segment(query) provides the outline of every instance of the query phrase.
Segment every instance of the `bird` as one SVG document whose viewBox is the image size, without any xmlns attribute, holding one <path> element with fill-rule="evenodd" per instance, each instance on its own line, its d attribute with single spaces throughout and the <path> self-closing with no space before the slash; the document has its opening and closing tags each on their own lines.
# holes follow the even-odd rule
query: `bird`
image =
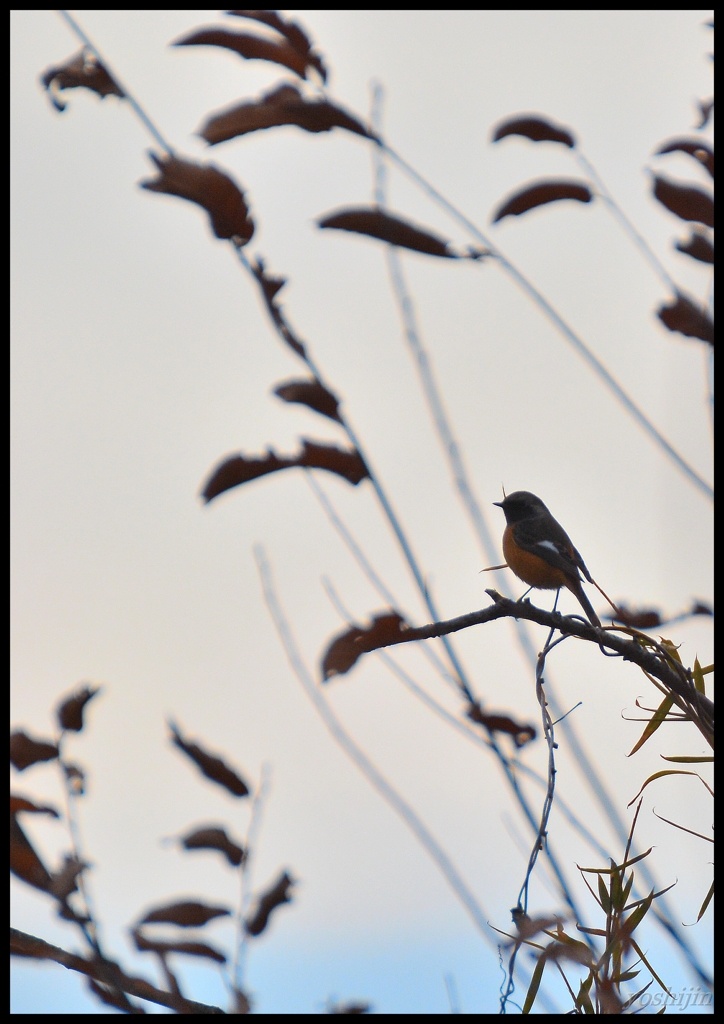
<svg viewBox="0 0 724 1024">
<path fill-rule="evenodd" d="M 503 550 L 508 566 L 518 578 L 533 588 L 551 590 L 567 587 L 578 600 L 592 625 L 601 628 L 601 622 L 582 588 L 581 573 L 589 583 L 594 582 L 580 554 L 561 525 L 557 522 L 541 499 L 527 491 L 517 491 L 506 496 L 502 502 L 493 502 L 505 513 L 506 525 L 503 537 Z"/>
</svg>

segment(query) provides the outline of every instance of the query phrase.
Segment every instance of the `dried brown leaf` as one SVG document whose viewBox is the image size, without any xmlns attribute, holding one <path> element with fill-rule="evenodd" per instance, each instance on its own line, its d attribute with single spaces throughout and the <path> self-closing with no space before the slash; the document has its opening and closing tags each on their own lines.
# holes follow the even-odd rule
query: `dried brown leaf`
<svg viewBox="0 0 724 1024">
<path fill-rule="evenodd" d="M 32 739 L 23 731 L 19 730 L 10 735 L 10 761 L 19 772 L 36 763 L 51 760 L 58 757 L 59 752 L 57 746 L 51 743 Z"/>
<path fill-rule="evenodd" d="M 70 894 L 78 890 L 77 878 L 89 865 L 79 860 L 74 856 L 66 854 L 64 860 L 64 864 L 60 871 L 52 876 L 47 888 L 60 902 L 65 902 Z"/>
<path fill-rule="evenodd" d="M 662 620 L 661 614 L 657 609 L 651 608 L 630 608 L 624 603 L 617 603 L 616 606 L 617 611 L 614 620 L 636 629 L 643 630 L 651 629 L 661 624 Z"/>
<path fill-rule="evenodd" d="M 675 301 L 668 305 L 662 305 L 656 314 L 659 318 L 670 331 L 681 333 L 689 337 L 694 337 L 714 345 L 714 325 L 707 313 L 683 296 L 679 295 Z"/>
<path fill-rule="evenodd" d="M 536 738 L 536 728 L 529 724 L 521 725 L 508 716 L 499 714 L 491 714 L 484 712 L 480 704 L 476 702 L 470 705 L 466 712 L 467 717 L 473 721 L 482 725 L 492 733 L 497 732 L 503 732 L 512 736 L 516 746 L 520 748 Z"/>
<path fill-rule="evenodd" d="M 294 85 L 284 83 L 255 100 L 247 101 L 212 116 L 207 120 L 198 134 L 212 146 L 251 132 L 278 126 L 294 125 L 312 133 L 328 131 L 336 127 L 367 137 L 373 137 L 359 121 L 338 106 L 326 100 L 311 100 L 304 97 Z"/>
<path fill-rule="evenodd" d="M 207 958 L 219 963 L 226 963 L 227 958 L 223 953 L 207 944 L 202 942 L 184 941 L 171 942 L 155 941 L 148 938 L 138 929 L 134 929 L 133 936 L 136 947 L 139 951 L 151 951 L 163 956 L 171 952 Z"/>
<path fill-rule="evenodd" d="M 571 148 L 575 147 L 575 139 L 573 135 L 568 129 L 555 125 L 549 120 L 538 115 L 522 115 L 500 123 L 496 128 L 491 141 L 496 142 L 509 135 L 521 135 L 535 142 L 548 141 L 559 143 Z"/>
<path fill-rule="evenodd" d="M 159 156 L 149 153 L 159 171 L 159 177 L 140 182 L 141 186 L 147 190 L 174 195 L 202 206 L 209 215 L 214 233 L 220 239 L 236 238 L 241 246 L 249 242 L 254 232 L 254 225 L 244 198 L 244 194 L 229 177 L 212 165 L 204 166 L 169 155 Z"/>
<path fill-rule="evenodd" d="M 691 237 L 686 241 L 677 241 L 675 246 L 677 250 L 692 257 L 695 260 L 709 264 L 714 264 L 714 245 L 706 235 L 699 231 L 693 231 Z"/>
<path fill-rule="evenodd" d="M 337 422 L 341 422 L 338 412 L 339 400 L 315 378 L 292 379 L 279 385 L 274 389 L 274 393 L 285 402 L 303 404 L 317 412 Z"/>
<path fill-rule="evenodd" d="M 356 207 L 343 209 L 319 219 L 317 223 L 320 228 L 332 228 L 366 235 L 380 239 L 391 244 L 427 254 L 447 258 L 458 258 L 447 242 L 427 231 L 416 227 L 404 220 L 384 213 L 375 208 Z"/>
<path fill-rule="evenodd" d="M 372 1004 L 365 1002 L 359 1002 L 337 1003 L 331 1002 L 327 1004 L 326 1012 L 330 1014 L 362 1014 L 372 1012 Z"/>
<path fill-rule="evenodd" d="M 260 897 L 256 911 L 252 918 L 245 923 L 245 929 L 249 935 L 257 936 L 263 932 L 267 926 L 270 915 L 277 906 L 292 900 L 292 896 L 288 890 L 295 884 L 294 880 L 287 872 L 283 872 L 278 881 Z"/>
<path fill-rule="evenodd" d="M 507 216 L 518 216 L 536 207 L 557 201 L 569 199 L 585 203 L 592 202 L 593 195 L 587 185 L 577 181 L 554 180 L 540 182 L 527 186 L 507 199 L 494 215 L 492 223 L 496 223 Z"/>
<path fill-rule="evenodd" d="M 303 359 L 307 358 L 304 345 L 296 336 L 285 320 L 282 310 L 275 298 L 277 294 L 286 283 L 285 279 L 268 276 L 265 271 L 264 261 L 259 257 L 252 266 L 252 271 L 258 282 L 269 313 L 278 331 L 293 351 Z"/>
<path fill-rule="evenodd" d="M 192 901 L 187 901 L 160 906 L 150 912 L 138 923 L 142 924 L 153 923 L 169 923 L 176 924 L 182 927 L 198 927 L 217 917 L 230 915 L 231 911 L 227 908 L 213 907 L 203 903 Z"/>
<path fill-rule="evenodd" d="M 662 155 L 674 152 L 683 152 L 691 156 L 705 167 L 712 178 L 714 177 L 714 152 L 708 143 L 700 138 L 680 139 L 676 138 L 663 143 L 660 148 L 656 150 L 655 155 Z"/>
<path fill-rule="evenodd" d="M 680 185 L 660 176 L 655 176 L 653 192 L 655 198 L 671 212 L 683 220 L 699 222 L 709 227 L 714 227 L 714 203 L 712 194 L 696 187 Z"/>
<path fill-rule="evenodd" d="M 30 842 L 16 818 L 15 814 L 11 813 L 10 818 L 10 871 L 31 886 L 47 892 L 51 883 L 51 876 Z"/>
<path fill-rule="evenodd" d="M 298 23 L 286 20 L 275 10 L 238 10 L 236 11 L 226 11 L 227 14 L 261 22 L 274 29 L 283 35 L 294 50 L 306 59 L 306 64 L 315 67 L 324 83 L 327 78 L 327 71 L 321 57 L 311 49 L 311 41 Z"/>
<path fill-rule="evenodd" d="M 706 127 L 710 119 L 714 104 L 714 99 L 713 98 L 703 101 L 699 101 L 698 105 L 700 117 L 700 121 L 695 127 L 700 130 Z"/>
<path fill-rule="evenodd" d="M 41 78 L 41 82 L 50 95 L 51 101 L 57 110 L 62 112 L 68 106 L 57 94 L 62 90 L 83 87 L 95 92 L 102 99 L 109 94 L 123 98 L 125 94 L 105 68 L 85 46 L 79 51 L 62 64 L 49 68 Z"/>
<path fill-rule="evenodd" d="M 322 678 L 325 682 L 334 676 L 344 674 L 350 670 L 362 654 L 390 644 L 398 640 L 405 623 L 404 619 L 397 613 L 391 612 L 375 616 L 370 627 L 363 629 L 356 627 L 350 627 L 331 641 L 322 660 Z"/>
<path fill-rule="evenodd" d="M 211 474 L 202 491 L 202 496 L 207 503 L 220 494 L 231 488 L 276 471 L 299 466 L 324 469 L 343 477 L 354 486 L 370 475 L 360 455 L 354 450 L 342 450 L 334 446 L 317 444 L 304 439 L 302 452 L 295 456 L 278 458 L 272 450 L 263 458 L 247 458 L 242 455 L 233 456 L 224 460 Z"/>
<path fill-rule="evenodd" d="M 60 728 L 64 730 L 79 731 L 83 730 L 83 711 L 86 704 L 98 693 L 100 688 L 87 685 L 77 690 L 69 697 L 64 700 L 58 707 L 56 713 Z"/>
<path fill-rule="evenodd" d="M 203 828 L 197 829 L 190 833 L 181 840 L 182 844 L 187 850 L 202 849 L 211 849 L 221 851 L 226 857 L 230 865 L 238 867 L 244 858 L 244 851 L 242 847 L 231 840 L 223 827 L 208 826 Z"/>
<path fill-rule="evenodd" d="M 10 813 L 15 814 L 21 811 L 44 814 L 57 818 L 61 817 L 56 809 L 48 805 L 37 805 L 32 801 L 24 797 L 11 793 L 10 798 Z"/>
<path fill-rule="evenodd" d="M 521 907 L 514 907 L 511 912 L 512 917 L 519 935 L 521 939 L 530 940 L 543 931 L 562 924 L 566 920 L 565 916 L 557 915 L 543 916 L 535 918 L 531 918 Z"/>
<path fill-rule="evenodd" d="M 192 760 L 196 763 L 203 774 L 208 778 L 222 786 L 237 797 L 243 797 L 248 795 L 250 791 L 246 784 L 237 773 L 233 770 L 220 758 L 210 754 L 197 744 L 184 739 L 175 723 L 169 721 L 168 725 L 172 732 L 172 742 Z"/>
<path fill-rule="evenodd" d="M 242 58 L 250 60 L 257 59 L 272 62 L 286 67 L 303 79 L 306 75 L 307 66 L 310 62 L 285 40 L 279 41 L 245 33 L 238 33 L 208 25 L 174 41 L 172 45 L 176 47 L 202 45 L 218 46 L 238 53 Z"/>
</svg>

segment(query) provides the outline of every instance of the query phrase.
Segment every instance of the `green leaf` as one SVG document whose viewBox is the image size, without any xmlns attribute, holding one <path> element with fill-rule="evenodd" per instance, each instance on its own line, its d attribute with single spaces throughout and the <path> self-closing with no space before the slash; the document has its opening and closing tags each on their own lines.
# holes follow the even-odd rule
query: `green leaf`
<svg viewBox="0 0 724 1024">
<path fill-rule="evenodd" d="M 701 919 L 709 905 L 713 897 L 714 891 L 714 882 L 712 882 L 711 886 L 703 903 L 701 907 L 697 918 L 697 922 Z"/>
<path fill-rule="evenodd" d="M 705 690 L 704 673 L 698 660 L 698 658 L 695 658 L 693 673 L 694 683 L 698 692 L 705 695 Z"/>
<path fill-rule="evenodd" d="M 544 951 L 537 961 L 526 996 L 522 1011 L 523 1014 L 529 1014 L 532 1007 L 541 983 L 546 961 L 546 955 Z"/>
<path fill-rule="evenodd" d="M 663 700 L 646 725 L 644 730 L 641 736 L 628 755 L 630 757 L 644 745 L 644 744 L 666 719 L 667 715 L 674 703 L 674 695 L 667 695 Z"/>
</svg>

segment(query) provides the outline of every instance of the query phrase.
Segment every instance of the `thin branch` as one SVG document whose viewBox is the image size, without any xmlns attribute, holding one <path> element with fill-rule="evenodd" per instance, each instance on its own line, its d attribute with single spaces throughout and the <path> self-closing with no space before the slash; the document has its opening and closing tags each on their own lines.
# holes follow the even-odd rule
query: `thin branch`
<svg viewBox="0 0 724 1024">
<path fill-rule="evenodd" d="M 127 101 L 152 137 L 170 157 L 174 155 L 174 150 L 133 95 L 121 81 L 114 69 L 112 78 L 123 92 L 123 98 Z M 58 14 L 68 25 L 86 47 L 107 70 L 110 66 L 96 45 L 88 36 L 85 31 L 67 10 L 58 10 Z"/>
<path fill-rule="evenodd" d="M 403 262 L 396 247 L 386 246 L 386 256 L 389 276 L 408 346 L 417 366 L 424 395 L 456 488 L 485 558 L 492 563 L 498 560 L 498 548 L 494 543 L 484 514 L 478 502 L 463 459 L 462 448 L 454 433 L 417 320 L 414 302 L 403 273 Z M 598 770 L 589 757 L 572 722 L 563 720 L 562 728 L 574 759 L 584 779 L 622 842 L 626 839 L 627 829 Z M 387 149 L 376 145 L 373 149 L 374 199 L 377 205 L 383 207 L 386 201 L 387 165 L 384 156 Z M 537 664 L 537 655 L 527 623 L 516 618 L 514 624 L 518 643 L 534 671 Z M 371 122 L 375 135 L 381 137 L 383 133 L 382 114 L 384 90 L 377 82 L 373 87 Z M 693 964 L 693 953 L 673 922 L 673 916 L 667 921 L 662 913 L 667 901 L 662 901 L 655 911 Z M 548 701 L 557 718 L 563 718 L 552 677 L 548 676 L 547 683 Z M 498 571 L 495 577 L 497 584 L 506 596 L 511 597 L 506 578 Z M 642 872 L 650 887 L 659 888 L 648 865 L 643 864 Z M 698 975 L 704 976 L 700 968 L 695 964 Z"/>
<path fill-rule="evenodd" d="M 337 511 L 312 470 L 305 467 L 304 473 L 307 483 L 320 504 L 332 525 L 372 586 L 393 611 L 397 611 L 406 621 L 410 621 L 410 616 L 403 611 L 400 604 L 372 565 L 361 547 Z M 460 693 L 457 679 L 451 675 L 431 645 L 423 644 L 421 650 L 444 681 L 452 686 L 456 693 Z"/>
<path fill-rule="evenodd" d="M 488 923 L 486 914 L 446 853 L 412 808 L 397 792 L 342 726 L 311 676 L 302 658 L 275 591 L 271 570 L 263 547 L 257 544 L 253 549 L 261 581 L 265 601 L 291 666 L 331 735 L 379 793 L 407 825 L 440 869 L 456 895 L 468 912 L 479 932 L 495 947 L 496 941 Z"/>
<path fill-rule="evenodd" d="M 41 939 L 10 927 L 10 954 L 40 960 L 44 959 L 55 961 L 68 969 L 84 974 L 105 986 L 110 986 L 131 995 L 174 1010 L 180 1009 L 178 996 L 161 990 L 142 979 L 126 975 L 116 963 L 103 959 L 87 960 L 80 956 L 68 952 Z M 182 999 L 183 1012 L 194 1014 L 208 1014 L 225 1013 L 222 1009 L 214 1006 Z"/>
<path fill-rule="evenodd" d="M 705 737 L 711 742 L 713 738 L 714 705 L 710 699 L 697 691 L 686 670 L 671 659 L 652 654 L 635 641 L 626 640 L 609 630 L 594 627 L 578 616 L 564 616 L 557 612 L 551 612 L 535 607 L 527 601 L 515 602 L 503 597 L 493 590 L 487 590 L 495 603 L 487 608 L 448 620 L 401 631 L 400 638 L 380 646 L 390 646 L 444 635 L 477 625 L 509 617 L 520 617 L 557 630 L 563 634 L 575 636 L 603 647 L 608 647 L 627 661 L 631 661 L 661 681 L 671 691 L 685 701 L 692 719 Z"/>
<path fill-rule="evenodd" d="M 501 267 L 533 302 L 566 340 L 570 343 L 649 437 L 702 493 L 713 501 L 713 488 L 684 458 L 663 435 L 582 339 L 538 289 L 533 284 L 474 223 L 452 203 L 386 142 L 380 140 L 376 144 L 382 146 L 392 160 L 477 241 L 489 249 Z"/>
<path fill-rule="evenodd" d="M 520 786 L 516 772 L 522 766 L 506 757 L 492 734 L 487 739 L 480 735 L 450 714 L 410 678 L 384 650 L 377 650 L 374 654 L 420 699 L 444 720 L 493 753 L 497 759 L 512 792 L 538 843 L 540 836 L 540 828 L 537 824 L 530 804 Z M 580 910 L 573 895 L 573 891 L 557 858 L 547 843 L 545 851 L 553 874 L 558 885 L 558 893 L 578 920 L 582 919 Z M 340 616 L 351 625 L 351 617 L 343 607 L 330 582 L 323 580 L 323 585 Z M 532 769 L 528 769 L 528 773 L 546 789 L 550 791 L 550 785 Z"/>
</svg>

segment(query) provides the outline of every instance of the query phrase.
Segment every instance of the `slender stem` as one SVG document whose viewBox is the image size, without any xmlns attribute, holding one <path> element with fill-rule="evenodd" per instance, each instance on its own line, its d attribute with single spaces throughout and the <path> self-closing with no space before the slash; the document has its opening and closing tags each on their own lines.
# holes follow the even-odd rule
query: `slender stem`
<svg viewBox="0 0 724 1024">
<path fill-rule="evenodd" d="M 135 98 L 121 82 L 114 69 L 112 78 L 123 92 L 123 97 L 129 104 L 154 139 L 169 156 L 173 156 L 174 152 L 173 148 L 167 141 L 151 119 Z M 109 65 L 93 41 L 88 36 L 84 30 L 67 10 L 58 10 L 58 14 L 62 17 L 78 37 L 104 67 L 108 71 Z"/>
<path fill-rule="evenodd" d="M 617 399 L 656 445 L 665 453 L 700 491 L 713 501 L 713 488 L 676 450 L 628 394 L 584 341 L 570 326 L 562 316 L 532 283 L 479 228 L 387 143 L 379 142 L 391 159 L 411 178 L 415 181 L 466 230 L 479 242 L 487 247 L 503 269 L 535 304 L 589 365 Z"/>
</svg>

